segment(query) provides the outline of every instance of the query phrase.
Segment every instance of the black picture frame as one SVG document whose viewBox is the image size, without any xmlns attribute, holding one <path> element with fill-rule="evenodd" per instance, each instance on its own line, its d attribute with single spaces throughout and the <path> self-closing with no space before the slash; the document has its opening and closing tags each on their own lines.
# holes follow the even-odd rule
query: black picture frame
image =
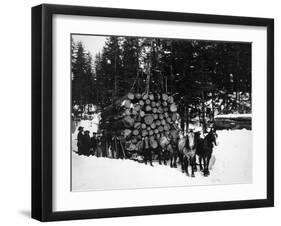
<svg viewBox="0 0 281 226">
<path fill-rule="evenodd" d="M 274 19 L 230 16 L 209 15 L 169 12 L 134 10 L 128 9 L 106 8 L 43 4 L 32 8 L 32 218 L 42 221 L 71 220 L 75 219 L 98 218 L 130 216 L 156 214 L 162 214 L 186 212 L 235 209 L 265 207 L 269 207 L 274 206 Z M 108 17 L 154 20 L 175 21 L 203 23 L 208 23 L 226 25 L 242 25 L 263 27 L 267 27 L 267 173 L 267 199 L 249 200 L 187 204 L 175 204 L 156 206 L 86 210 L 79 210 L 56 212 L 52 210 L 52 115 L 52 86 L 52 18 L 54 14 Z"/>
</svg>

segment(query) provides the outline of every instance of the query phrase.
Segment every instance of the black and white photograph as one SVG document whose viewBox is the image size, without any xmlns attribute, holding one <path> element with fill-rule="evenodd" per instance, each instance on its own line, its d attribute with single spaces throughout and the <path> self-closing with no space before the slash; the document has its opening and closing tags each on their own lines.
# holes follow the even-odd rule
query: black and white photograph
<svg viewBox="0 0 281 226">
<path fill-rule="evenodd" d="M 248 42 L 177 39 L 150 37 L 107 36 L 91 34 L 71 34 L 70 40 L 71 50 L 71 150 L 71 191 L 83 191 L 129 189 L 211 185 L 248 184 L 252 183 L 252 160 L 254 153 L 252 149 L 252 43 Z"/>
</svg>

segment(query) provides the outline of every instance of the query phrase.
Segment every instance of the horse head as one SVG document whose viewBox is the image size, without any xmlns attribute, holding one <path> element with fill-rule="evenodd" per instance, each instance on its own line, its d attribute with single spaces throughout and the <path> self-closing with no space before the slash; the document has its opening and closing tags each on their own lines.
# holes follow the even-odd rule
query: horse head
<svg viewBox="0 0 281 226">
<path fill-rule="evenodd" d="M 217 146 L 216 138 L 218 137 L 218 136 L 215 129 L 212 128 L 208 134 L 207 134 L 206 138 L 209 142 L 211 144 L 215 144 Z"/>
</svg>

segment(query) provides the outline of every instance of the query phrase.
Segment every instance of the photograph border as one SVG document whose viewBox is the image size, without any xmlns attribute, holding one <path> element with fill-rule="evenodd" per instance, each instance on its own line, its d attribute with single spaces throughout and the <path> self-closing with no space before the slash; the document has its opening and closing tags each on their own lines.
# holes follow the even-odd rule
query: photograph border
<svg viewBox="0 0 281 226">
<path fill-rule="evenodd" d="M 274 20 L 266 18 L 243 17 L 169 12 L 108 8 L 58 5 L 43 4 L 32 8 L 32 209 L 31 207 L 32 218 L 42 221 L 69 220 L 77 219 L 96 218 L 114 217 L 187 212 L 219 210 L 266 207 L 274 206 Z M 140 19 L 184 22 L 207 23 L 223 25 L 240 25 L 266 27 L 267 31 L 267 129 L 267 173 L 267 195 L 266 199 L 217 202 L 186 204 L 177 204 L 150 206 L 85 210 L 61 211 L 57 212 L 52 210 L 53 198 L 52 190 L 53 184 L 52 156 L 53 134 L 52 126 L 53 120 L 53 102 L 52 55 L 53 21 L 52 19 L 55 14 L 70 15 L 91 16 L 130 19 Z"/>
</svg>

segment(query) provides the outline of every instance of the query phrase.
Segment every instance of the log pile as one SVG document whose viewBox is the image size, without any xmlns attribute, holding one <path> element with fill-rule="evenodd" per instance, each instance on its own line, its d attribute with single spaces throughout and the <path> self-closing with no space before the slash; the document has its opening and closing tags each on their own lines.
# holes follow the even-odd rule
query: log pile
<svg viewBox="0 0 281 226">
<path fill-rule="evenodd" d="M 149 138 L 150 147 L 156 148 L 160 145 L 165 146 L 169 144 L 169 139 L 165 139 L 162 137 L 176 137 L 178 133 L 175 124 L 178 116 L 177 111 L 177 106 L 174 101 L 173 97 L 166 94 L 154 93 L 129 93 L 124 97 L 117 101 L 113 104 L 104 109 L 101 115 L 101 128 L 105 129 L 110 133 L 112 133 L 116 136 L 124 137 L 126 149 L 130 151 L 141 151 L 142 142 L 145 137 Z"/>
</svg>

